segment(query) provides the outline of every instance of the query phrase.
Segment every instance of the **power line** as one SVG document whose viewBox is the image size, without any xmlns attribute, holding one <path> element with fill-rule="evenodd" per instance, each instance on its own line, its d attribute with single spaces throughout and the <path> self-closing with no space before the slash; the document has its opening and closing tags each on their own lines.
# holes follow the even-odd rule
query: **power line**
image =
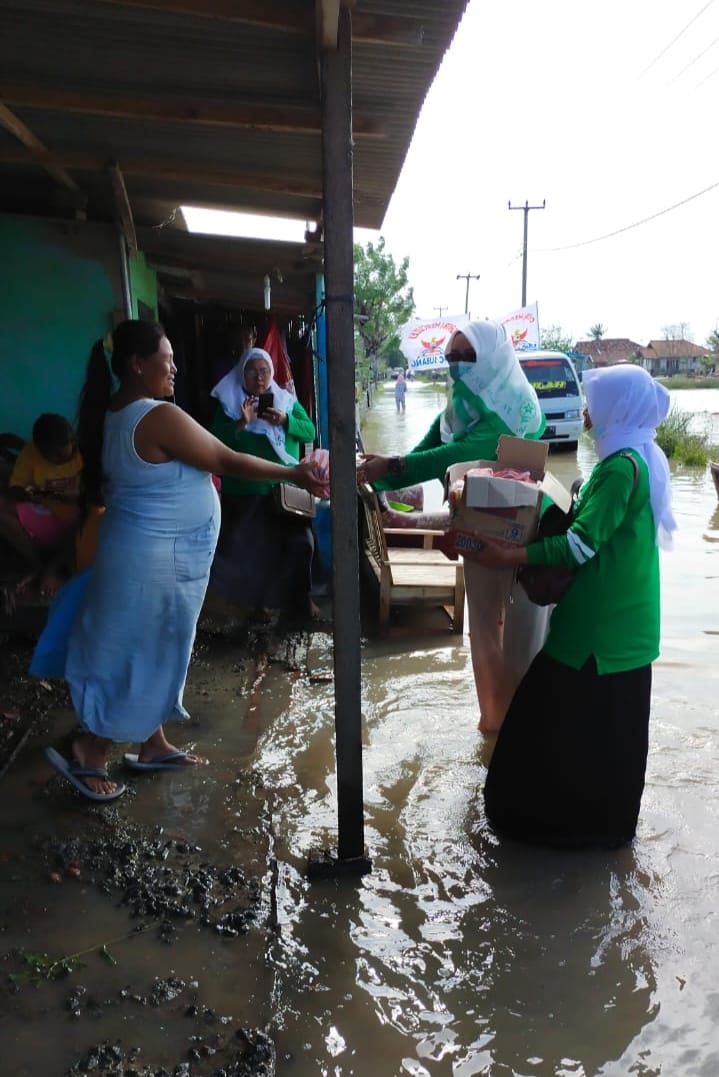
<svg viewBox="0 0 719 1077">
<path fill-rule="evenodd" d="M 667 85 L 668 86 L 673 84 L 678 79 L 690 68 L 719 42 L 719 36 L 717 36 L 710 44 L 691 61 L 682 68 L 677 75 L 674 76 Z"/>
<path fill-rule="evenodd" d="M 719 181 L 674 204 L 638 221 L 601 236 L 561 247 L 537 249 L 544 253 L 565 251 L 589 245 L 615 236 L 635 228 L 674 210 L 703 195 L 719 187 Z"/>
<path fill-rule="evenodd" d="M 696 92 L 701 86 L 711 78 L 715 76 L 719 71 L 719 67 L 716 68 L 700 82 L 697 85 L 692 92 Z"/>
<path fill-rule="evenodd" d="M 654 65 L 676 42 L 703 13 L 711 4 L 714 0 L 707 0 L 707 3 L 700 10 L 675 36 L 661 52 L 654 57 L 654 58 L 640 74 L 638 79 L 641 79 Z"/>
</svg>

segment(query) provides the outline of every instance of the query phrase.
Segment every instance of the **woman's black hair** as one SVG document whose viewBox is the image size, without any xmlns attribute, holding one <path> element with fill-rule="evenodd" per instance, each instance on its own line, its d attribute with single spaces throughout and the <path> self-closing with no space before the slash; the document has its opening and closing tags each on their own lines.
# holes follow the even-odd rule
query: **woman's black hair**
<svg viewBox="0 0 719 1077">
<path fill-rule="evenodd" d="M 86 504 L 102 504 L 102 450 L 105 416 L 113 391 L 113 373 L 121 385 L 127 377 L 129 360 L 134 356 L 147 358 L 157 352 L 165 331 L 159 323 L 134 319 L 118 323 L 112 334 L 112 356 L 109 366 L 105 355 L 104 342 L 98 339 L 93 345 L 87 365 L 85 381 L 80 394 L 77 421 L 78 444 L 83 458 L 82 489 L 82 501 Z"/>
</svg>

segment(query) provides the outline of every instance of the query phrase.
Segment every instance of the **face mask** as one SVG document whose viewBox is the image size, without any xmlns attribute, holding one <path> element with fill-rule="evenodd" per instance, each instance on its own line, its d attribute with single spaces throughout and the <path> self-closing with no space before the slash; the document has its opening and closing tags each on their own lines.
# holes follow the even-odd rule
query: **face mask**
<svg viewBox="0 0 719 1077">
<path fill-rule="evenodd" d="M 449 364 L 449 370 L 451 378 L 456 381 L 461 379 L 466 374 L 474 368 L 476 364 L 471 362 L 456 361 Z"/>
</svg>

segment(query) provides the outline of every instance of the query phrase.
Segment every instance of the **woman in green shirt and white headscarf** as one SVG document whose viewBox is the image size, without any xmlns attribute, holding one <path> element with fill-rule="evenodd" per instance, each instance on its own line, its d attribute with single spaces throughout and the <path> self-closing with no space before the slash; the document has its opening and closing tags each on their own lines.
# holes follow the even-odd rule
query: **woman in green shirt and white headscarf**
<svg viewBox="0 0 719 1077">
<path fill-rule="evenodd" d="M 371 482 L 377 490 L 390 490 L 435 479 L 442 481 L 447 468 L 454 463 L 484 459 L 496 459 L 498 438 L 503 434 L 536 439 L 543 433 L 545 424 L 537 396 L 522 370 L 513 346 L 502 324 L 480 320 L 470 322 L 451 336 L 444 356 L 448 360 L 451 383 L 447 407 L 437 416 L 424 438 L 405 456 L 365 455 L 358 471 L 359 481 Z"/>
<path fill-rule="evenodd" d="M 574 847 L 623 845 L 634 837 L 644 784 L 647 753 L 653 663 L 660 650 L 660 572 L 658 546 L 669 548 L 676 524 L 672 510 L 669 466 L 654 437 L 671 404 L 668 391 L 639 366 L 619 364 L 585 372 L 585 425 L 594 438 L 598 461 L 582 488 L 569 532 L 509 551 L 488 543 L 478 556 L 490 568 L 513 569 L 521 565 L 561 565 L 575 570 L 575 578 L 551 615 L 549 635 L 514 696 L 491 759 L 485 790 L 486 813 L 493 826 L 503 834 L 537 843 Z"/>
<path fill-rule="evenodd" d="M 448 343 L 446 353 L 451 381 L 448 403 L 419 444 L 405 456 L 365 455 L 358 468 L 358 480 L 372 483 L 377 490 L 390 490 L 434 479 L 443 480 L 448 466 L 460 462 L 497 459 L 498 438 L 503 434 L 538 440 L 546 425 L 535 390 L 526 379 L 505 328 L 496 322 L 475 320 L 454 333 Z M 532 606 L 522 594 L 509 603 L 513 572 L 499 573 L 468 560 L 464 562 L 473 668 L 480 709 L 479 729 L 486 733 L 498 730 L 514 692 L 534 655 L 541 647 L 546 629 L 546 611 Z"/>
</svg>

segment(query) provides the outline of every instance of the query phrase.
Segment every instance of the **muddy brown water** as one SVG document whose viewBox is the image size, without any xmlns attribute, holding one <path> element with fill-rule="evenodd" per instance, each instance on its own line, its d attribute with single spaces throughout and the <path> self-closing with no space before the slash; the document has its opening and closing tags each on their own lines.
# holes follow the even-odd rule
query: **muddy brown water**
<svg viewBox="0 0 719 1077">
<path fill-rule="evenodd" d="M 78 1062 L 100 1073 L 280 1073 L 289 1077 L 531 1075 L 658 1075 L 715 1077 L 719 1070 L 717 955 L 719 712 L 719 513 L 714 487 L 705 471 L 674 471 L 673 488 L 680 528 L 674 552 L 663 554 L 663 650 L 655 669 L 648 778 L 637 840 L 631 848 L 612 854 L 559 854 L 500 843 L 484 825 L 480 793 L 492 745 L 476 732 L 477 707 L 467 647 L 447 633 L 363 644 L 366 837 L 374 871 L 362 879 L 309 883 L 305 874 L 308 851 L 333 844 L 336 824 L 331 639 L 320 635 L 287 641 L 260 638 L 250 650 L 230 638 L 202 635 L 187 687 L 192 723 L 173 734 L 211 757 L 212 765 L 192 773 L 138 776 L 115 809 L 94 809 L 47 775 L 41 748 L 71 729 L 71 714 L 61 711 L 27 744 L 0 787 L 0 922 L 4 973 L 26 978 L 1 985 L 0 1016 L 5 1073 L 62 1075 Z M 397 418 L 389 389 L 380 393 L 363 429 L 370 449 L 402 451 L 418 440 L 441 405 L 441 393 L 411 384 L 405 414 Z M 192 918 L 167 916 L 174 885 L 186 898 L 189 878 L 233 865 L 242 868 L 242 881 L 213 893 L 220 903 L 204 921 L 201 901 Z M 167 902 L 155 914 L 134 915 L 107 865 L 122 863 L 133 840 L 135 879 L 165 885 Z M 576 454 L 552 454 L 551 467 L 566 481 L 593 466 L 592 444 L 583 440 Z M 50 962 L 80 951 L 83 965 L 56 981 L 27 962 L 44 953 Z M 676 394 L 707 422 L 719 408 L 719 391 Z M 218 917 L 236 907 L 254 912 L 242 934 L 218 934 Z M 95 860 L 85 848 L 50 881 L 59 849 L 77 850 L 76 841 L 95 841 Z M 275 1053 L 265 1059 L 252 1035 L 268 1030 Z M 120 1044 L 114 1070 L 96 1046 Z M 427 490 L 428 504 L 440 504 L 439 484 Z"/>
</svg>

